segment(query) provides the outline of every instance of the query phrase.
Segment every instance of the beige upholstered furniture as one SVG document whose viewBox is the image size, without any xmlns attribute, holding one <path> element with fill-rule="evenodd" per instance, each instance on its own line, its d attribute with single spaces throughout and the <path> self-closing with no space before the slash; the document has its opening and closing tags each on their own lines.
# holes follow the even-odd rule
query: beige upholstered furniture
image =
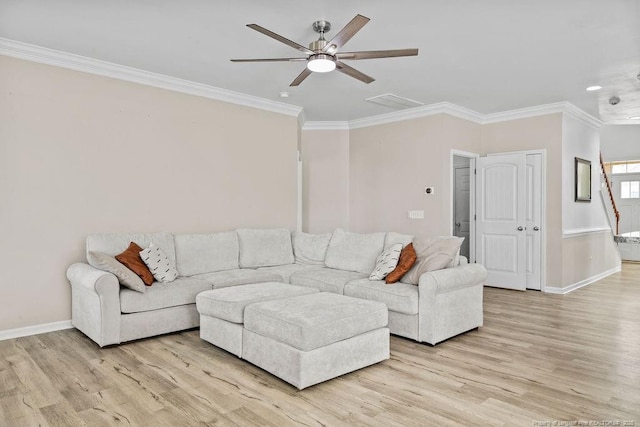
<svg viewBox="0 0 640 427">
<path fill-rule="evenodd" d="M 317 294 L 311 294 L 251 304 L 245 310 L 243 337 L 243 358 L 301 389 L 388 359 L 390 355 L 389 345 L 388 312 L 384 303 L 359 299 L 333 293 L 322 292 Z"/>
<path fill-rule="evenodd" d="M 200 337 L 205 340 L 237 356 L 242 358 L 242 345 L 245 308 L 250 304 L 295 296 L 317 293 L 316 289 L 275 282 L 268 282 L 264 283 L 249 284 L 210 290 L 200 293 L 196 298 L 196 304 L 200 317 Z"/>
<path fill-rule="evenodd" d="M 120 286 L 116 276 L 86 263 L 75 263 L 66 270 L 72 289 L 72 324 L 101 346 L 105 346 L 199 326 L 200 321 L 196 305 L 196 296 L 203 291 L 237 285 L 266 282 L 281 282 L 384 303 L 388 306 L 388 322 L 391 333 L 433 344 L 483 325 L 482 294 L 486 271 L 481 265 L 467 264 L 464 258 L 445 269 L 422 274 L 417 285 L 398 283 L 389 286 L 382 281 L 370 281 L 368 277 L 375 264 L 375 258 L 386 247 L 399 240 L 410 241 L 412 237 L 390 233 L 351 234 L 340 229 L 320 236 L 280 229 L 239 229 L 225 232 L 194 234 L 150 233 L 146 234 L 100 234 L 87 236 L 87 251 L 97 251 L 112 255 L 123 252 L 132 240 L 144 248 L 151 243 L 160 248 L 176 266 L 179 276 L 174 282 L 155 283 L 143 293 Z"/>
<path fill-rule="evenodd" d="M 200 335 L 203 339 L 240 357 L 262 368 L 301 389 L 389 358 L 388 310 L 384 303 L 349 297 L 332 293 L 319 293 L 316 289 L 271 282 L 216 289 L 199 294 L 196 299 L 201 321 Z"/>
</svg>

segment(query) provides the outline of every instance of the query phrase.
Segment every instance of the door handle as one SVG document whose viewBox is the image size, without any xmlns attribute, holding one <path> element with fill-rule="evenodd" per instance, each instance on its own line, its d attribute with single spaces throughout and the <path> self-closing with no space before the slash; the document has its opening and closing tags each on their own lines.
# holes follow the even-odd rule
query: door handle
<svg viewBox="0 0 640 427">
<path fill-rule="evenodd" d="M 459 226 L 460 228 L 461 224 L 460 222 L 456 222 L 455 224 L 458 228 Z"/>
<path fill-rule="evenodd" d="M 522 231 L 525 229 L 521 226 L 520 226 L 518 227 L 517 228 L 518 231 Z"/>
<path fill-rule="evenodd" d="M 534 226 L 533 229 L 535 231 L 539 231 L 539 227 L 538 226 Z"/>
</svg>

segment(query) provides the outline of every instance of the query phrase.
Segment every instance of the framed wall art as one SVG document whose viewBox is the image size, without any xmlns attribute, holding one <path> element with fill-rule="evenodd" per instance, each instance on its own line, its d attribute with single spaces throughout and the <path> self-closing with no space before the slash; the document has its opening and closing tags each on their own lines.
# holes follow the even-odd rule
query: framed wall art
<svg viewBox="0 0 640 427">
<path fill-rule="evenodd" d="M 591 202 L 591 161 L 575 157 L 575 202 Z"/>
</svg>

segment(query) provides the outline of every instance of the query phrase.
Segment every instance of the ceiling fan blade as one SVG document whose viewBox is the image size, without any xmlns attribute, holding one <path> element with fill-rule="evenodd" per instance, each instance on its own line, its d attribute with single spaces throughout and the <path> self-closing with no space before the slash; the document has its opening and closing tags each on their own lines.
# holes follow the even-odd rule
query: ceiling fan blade
<svg viewBox="0 0 640 427">
<path fill-rule="evenodd" d="M 360 29 L 370 21 L 370 19 L 358 14 L 342 29 L 328 42 L 323 49 L 323 51 L 331 53 L 336 51 L 349 41 Z"/>
<path fill-rule="evenodd" d="M 309 69 L 305 67 L 305 69 L 292 81 L 290 85 L 291 87 L 296 86 L 297 86 L 304 80 L 312 73 Z"/>
<path fill-rule="evenodd" d="M 343 73 L 348 75 L 361 81 L 368 84 L 374 81 L 375 79 L 357 70 L 356 69 L 345 64 L 340 61 L 336 61 L 336 70 Z"/>
<path fill-rule="evenodd" d="M 369 51 L 347 52 L 336 53 L 335 57 L 341 60 L 352 60 L 371 59 L 378 58 L 399 57 L 414 56 L 418 55 L 418 49 L 398 49 L 396 50 L 389 50 Z"/>
<path fill-rule="evenodd" d="M 298 50 L 307 54 L 313 54 L 314 52 L 304 46 L 283 37 L 267 29 L 256 24 L 247 24 L 247 28 L 248 27 L 268 36 Z"/>
<path fill-rule="evenodd" d="M 234 62 L 279 62 L 292 61 L 290 62 L 297 61 L 307 61 L 306 57 L 302 58 L 275 58 L 253 59 L 232 59 L 229 61 Z"/>
</svg>

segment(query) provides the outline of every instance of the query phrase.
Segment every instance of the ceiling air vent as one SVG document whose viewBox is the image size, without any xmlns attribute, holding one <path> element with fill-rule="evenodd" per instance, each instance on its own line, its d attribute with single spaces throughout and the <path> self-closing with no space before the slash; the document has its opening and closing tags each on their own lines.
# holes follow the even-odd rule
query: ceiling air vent
<svg viewBox="0 0 640 427">
<path fill-rule="evenodd" d="M 365 99 L 365 101 L 380 105 L 394 109 L 399 110 L 403 109 L 412 108 L 424 105 L 423 103 L 388 93 Z"/>
</svg>

